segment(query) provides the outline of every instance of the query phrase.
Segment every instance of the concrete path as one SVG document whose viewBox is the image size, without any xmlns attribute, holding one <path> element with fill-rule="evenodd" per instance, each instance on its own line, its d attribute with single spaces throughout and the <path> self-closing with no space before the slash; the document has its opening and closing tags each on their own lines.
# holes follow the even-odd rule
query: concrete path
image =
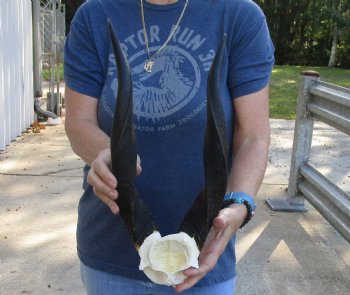
<svg viewBox="0 0 350 295">
<path fill-rule="evenodd" d="M 79 275 L 78 259 L 76 255 L 75 231 L 77 214 L 76 210 L 78 201 L 82 192 L 81 183 L 83 162 L 72 153 L 62 125 L 57 126 L 48 126 L 38 134 L 27 133 L 8 146 L 7 150 L 0 153 L 0 295 L 35 294 L 41 295 L 52 294 L 77 295 L 84 294 Z M 294 121 L 271 120 L 272 136 L 269 163 L 264 181 L 257 198 L 258 208 L 255 220 L 238 233 L 237 250 L 237 267 L 238 273 L 236 294 L 290 295 L 349 294 L 350 286 L 350 246 L 310 205 L 308 213 L 283 213 L 271 211 L 264 203 L 265 198 L 285 197 L 288 182 L 290 159 L 292 146 Z M 350 139 L 345 136 L 322 124 L 316 124 L 311 162 L 320 170 L 345 190 L 350 192 Z"/>
</svg>

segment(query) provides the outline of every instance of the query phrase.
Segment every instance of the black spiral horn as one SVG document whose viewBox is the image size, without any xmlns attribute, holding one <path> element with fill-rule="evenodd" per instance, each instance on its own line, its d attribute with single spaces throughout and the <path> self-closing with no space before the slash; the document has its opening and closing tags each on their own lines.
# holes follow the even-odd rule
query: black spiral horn
<svg viewBox="0 0 350 295">
<path fill-rule="evenodd" d="M 220 81 L 226 42 L 226 34 L 225 34 L 215 56 L 208 76 L 207 93 L 207 125 L 206 127 L 203 151 L 205 175 L 205 187 L 200 193 L 180 226 L 179 231 L 185 232 L 190 236 L 195 238 L 197 245 L 201 249 L 212 225 L 213 220 L 218 214 L 222 206 L 223 199 L 226 191 L 227 181 L 228 151 L 228 146 L 227 133 L 224 113 L 220 99 Z"/>
<path fill-rule="evenodd" d="M 133 124 L 133 95 L 131 73 L 128 63 L 112 25 L 108 19 L 108 26 L 116 63 L 117 67 L 118 81 L 118 89 L 111 138 L 111 155 L 112 171 L 118 181 L 118 195 L 117 203 L 120 210 L 119 214 L 123 221 L 126 228 L 134 243 L 136 249 L 138 249 L 146 237 L 156 231 L 157 227 L 151 214 L 143 201 L 139 196 L 136 190 L 135 184 L 136 178 L 137 144 Z"/>
</svg>

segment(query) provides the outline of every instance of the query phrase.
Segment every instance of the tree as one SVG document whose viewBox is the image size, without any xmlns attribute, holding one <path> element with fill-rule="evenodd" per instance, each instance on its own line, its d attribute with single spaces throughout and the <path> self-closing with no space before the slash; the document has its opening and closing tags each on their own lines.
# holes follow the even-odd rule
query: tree
<svg viewBox="0 0 350 295">
<path fill-rule="evenodd" d="M 330 13 L 331 15 L 330 20 L 331 34 L 332 42 L 329 61 L 328 64 L 329 67 L 334 67 L 336 64 L 337 56 L 338 40 L 346 38 L 346 31 L 348 31 L 350 19 L 349 16 L 350 5 L 348 0 L 329 0 L 329 6 L 331 10 Z"/>
<path fill-rule="evenodd" d="M 79 6 L 85 2 L 85 0 L 61 0 L 64 5 L 65 3 L 66 11 L 66 30 L 67 34 L 69 32 L 70 24 L 74 16 L 76 11 L 79 7 Z"/>
<path fill-rule="evenodd" d="M 276 50 L 275 52 L 276 64 L 315 65 L 325 65 L 346 67 L 350 67 L 350 0 L 315 0 L 311 1 L 307 0 L 256 0 L 266 15 L 272 38 Z"/>
</svg>

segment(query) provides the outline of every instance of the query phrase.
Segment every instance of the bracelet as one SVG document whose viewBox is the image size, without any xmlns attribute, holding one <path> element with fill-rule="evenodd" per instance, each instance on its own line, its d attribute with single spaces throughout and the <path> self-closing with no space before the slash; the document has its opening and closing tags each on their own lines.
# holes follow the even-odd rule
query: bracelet
<svg viewBox="0 0 350 295">
<path fill-rule="evenodd" d="M 249 222 L 255 214 L 256 206 L 255 202 L 253 198 L 247 194 L 243 192 L 233 192 L 226 194 L 224 197 L 223 204 L 223 208 L 227 208 L 229 205 L 234 204 L 243 204 L 246 206 L 247 210 L 247 215 L 240 227 L 241 228 Z"/>
</svg>

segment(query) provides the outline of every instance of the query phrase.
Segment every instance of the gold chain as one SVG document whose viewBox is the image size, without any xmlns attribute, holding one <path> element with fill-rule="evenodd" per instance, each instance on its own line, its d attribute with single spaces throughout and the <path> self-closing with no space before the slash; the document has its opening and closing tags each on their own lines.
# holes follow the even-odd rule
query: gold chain
<svg viewBox="0 0 350 295">
<path fill-rule="evenodd" d="M 143 0 L 140 0 L 142 24 L 143 26 L 143 31 L 148 58 L 144 65 L 144 70 L 147 72 L 151 72 L 154 64 L 154 59 L 166 46 L 176 31 L 183 17 L 185 11 L 188 4 L 188 0 L 186 0 L 185 4 L 177 22 L 176 23 L 172 28 L 168 37 L 161 47 L 151 56 L 150 54 L 147 34 L 145 21 L 144 14 Z"/>
</svg>

